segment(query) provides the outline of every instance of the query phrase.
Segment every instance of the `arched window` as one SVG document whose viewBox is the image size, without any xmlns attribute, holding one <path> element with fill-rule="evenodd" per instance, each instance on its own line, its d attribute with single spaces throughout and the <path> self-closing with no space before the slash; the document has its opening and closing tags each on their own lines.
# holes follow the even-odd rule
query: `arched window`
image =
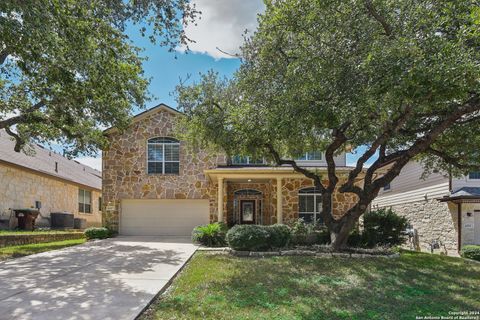
<svg viewBox="0 0 480 320">
<path fill-rule="evenodd" d="M 148 157 L 148 161 L 147 165 L 149 174 L 179 174 L 179 148 L 180 144 L 178 140 L 172 138 L 164 137 L 156 137 L 148 140 L 147 146 Z"/>
<path fill-rule="evenodd" d="M 316 221 L 320 223 L 324 223 L 321 217 L 322 205 L 322 196 L 320 190 L 316 188 L 312 187 L 299 190 L 299 218 L 303 218 L 304 221 L 309 223 Z"/>
</svg>

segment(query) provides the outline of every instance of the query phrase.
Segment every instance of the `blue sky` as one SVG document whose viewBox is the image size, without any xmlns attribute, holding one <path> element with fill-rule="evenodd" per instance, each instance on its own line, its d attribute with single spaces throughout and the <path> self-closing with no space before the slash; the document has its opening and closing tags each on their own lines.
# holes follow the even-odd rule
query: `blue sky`
<svg viewBox="0 0 480 320">
<path fill-rule="evenodd" d="M 240 61 L 222 53 L 218 48 L 232 54 L 237 53 L 243 41 L 243 34 L 245 30 L 253 32 L 257 25 L 257 14 L 264 11 L 264 6 L 262 0 L 191 0 L 202 13 L 196 25 L 187 26 L 185 30 L 188 37 L 195 41 L 189 45 L 191 51 L 184 53 L 184 47 L 175 52 L 169 52 L 167 48 L 152 44 L 148 39 L 141 36 L 137 28 L 133 26 L 128 29 L 126 33 L 136 46 L 144 49 L 141 55 L 149 59 L 143 63 L 145 76 L 151 79 L 149 90 L 153 97 L 152 101 L 148 102 L 146 107 L 150 108 L 160 103 L 164 103 L 174 108 L 178 107 L 172 94 L 181 79 L 185 79 L 190 75 L 189 82 L 199 78 L 199 73 L 204 73 L 211 69 L 227 77 L 231 76 L 240 65 Z M 100 155 L 96 157 L 80 157 L 75 160 L 101 170 L 101 160 Z M 347 155 L 347 162 L 352 163 L 355 159 L 356 155 Z M 133 110 L 134 115 L 142 110 Z"/>
</svg>

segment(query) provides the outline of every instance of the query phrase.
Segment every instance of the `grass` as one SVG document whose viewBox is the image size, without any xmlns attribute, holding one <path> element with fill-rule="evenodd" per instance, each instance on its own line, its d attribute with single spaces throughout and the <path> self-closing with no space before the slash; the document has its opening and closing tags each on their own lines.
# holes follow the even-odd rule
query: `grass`
<svg viewBox="0 0 480 320">
<path fill-rule="evenodd" d="M 25 256 L 37 253 L 59 249 L 76 245 L 84 243 L 87 239 L 75 239 L 73 240 L 68 240 L 51 242 L 34 244 L 21 245 L 15 246 L 11 246 L 0 248 L 0 261 L 5 259 L 18 257 Z"/>
<path fill-rule="evenodd" d="M 80 232 L 77 230 L 73 231 L 59 230 L 37 230 L 33 231 L 17 230 L 0 230 L 0 236 L 5 235 L 21 235 L 28 234 L 26 235 L 45 234 L 61 234 L 75 232 Z"/>
<path fill-rule="evenodd" d="M 480 265 L 468 263 L 462 259 L 422 253 L 402 252 L 401 257 L 397 259 L 374 258 L 366 259 L 321 258 L 307 257 L 280 257 L 257 259 L 197 253 L 165 295 L 156 300 L 140 319 L 333 319 L 414 319 L 418 316 L 446 316 L 455 311 L 480 311 Z"/>
</svg>

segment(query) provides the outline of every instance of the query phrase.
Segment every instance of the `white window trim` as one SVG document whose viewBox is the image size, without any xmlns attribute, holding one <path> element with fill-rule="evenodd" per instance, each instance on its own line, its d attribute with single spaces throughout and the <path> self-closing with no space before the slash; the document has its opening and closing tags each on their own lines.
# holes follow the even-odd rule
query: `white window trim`
<svg viewBox="0 0 480 320">
<path fill-rule="evenodd" d="M 251 157 L 249 156 L 244 156 L 247 160 L 246 164 L 245 162 L 239 163 L 235 163 L 233 159 L 239 156 L 233 156 L 232 159 L 232 165 L 263 165 L 267 164 L 265 158 L 262 158 L 262 163 L 251 163 L 250 160 Z"/>
<path fill-rule="evenodd" d="M 477 182 L 479 182 L 480 180 L 480 179 L 470 178 L 470 173 L 469 173 L 467 174 L 466 175 L 466 181 Z"/>
<path fill-rule="evenodd" d="M 299 158 L 295 159 L 295 161 L 300 162 L 325 162 L 325 156 L 323 152 L 320 152 L 321 156 L 321 159 L 310 160 L 306 159 L 308 158 L 308 153 L 313 153 L 311 152 L 306 152 L 302 155 L 306 158 L 305 159 L 301 159 Z"/>
<path fill-rule="evenodd" d="M 298 205 L 299 211 L 298 209 L 298 214 L 313 214 L 313 221 L 317 221 L 318 220 L 317 217 L 318 215 L 321 219 L 321 212 L 323 211 L 323 207 L 322 206 L 322 211 L 318 212 L 315 211 L 318 209 L 317 204 L 317 196 L 320 196 L 321 198 L 322 194 L 320 193 L 303 193 L 305 194 L 300 193 L 300 189 L 298 193 L 299 199 L 301 195 L 302 196 L 312 196 L 314 200 L 314 208 L 315 212 L 301 212 L 300 209 L 300 205 Z M 324 223 L 325 222 L 322 222 L 322 226 Z"/>
<path fill-rule="evenodd" d="M 79 214 L 92 215 L 93 213 L 93 192 L 90 190 L 79 188 L 79 191 L 77 194 L 78 199 L 77 203 L 78 209 Z M 88 203 L 84 202 L 80 202 L 80 197 L 79 199 L 78 194 L 81 191 L 83 191 L 84 200 L 85 198 L 85 192 L 90 192 L 90 204 L 89 202 L 90 208 L 90 212 L 80 211 L 79 204 L 81 203 L 84 205 Z"/>
<path fill-rule="evenodd" d="M 164 137 L 154 137 L 147 139 L 146 150 L 146 167 L 147 175 L 179 175 L 180 173 L 180 142 L 174 143 L 166 143 L 162 142 L 162 143 L 149 142 L 150 139 L 159 138 L 168 138 L 177 140 L 177 139 L 166 136 Z M 177 145 L 179 148 L 179 160 L 177 161 L 165 161 L 165 145 Z M 149 145 L 162 145 L 162 156 L 163 160 L 162 161 L 154 160 L 150 161 L 149 158 L 148 149 Z M 179 172 L 177 173 L 165 173 L 165 162 L 172 163 L 178 163 L 179 165 Z M 162 172 L 160 173 L 149 173 L 149 163 L 162 163 Z"/>
</svg>

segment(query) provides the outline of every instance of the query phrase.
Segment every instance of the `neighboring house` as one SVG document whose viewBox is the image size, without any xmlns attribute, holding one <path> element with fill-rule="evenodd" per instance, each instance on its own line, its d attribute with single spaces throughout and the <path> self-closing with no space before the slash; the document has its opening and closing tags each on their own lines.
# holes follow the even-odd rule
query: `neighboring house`
<svg viewBox="0 0 480 320">
<path fill-rule="evenodd" d="M 438 251 L 455 256 L 464 244 L 480 244 L 480 173 L 473 172 L 462 178 L 451 177 L 447 174 L 433 173 L 422 180 L 423 167 L 418 162 L 411 162 L 406 165 L 397 178 L 392 181 L 390 185 L 382 190 L 372 204 L 372 208 L 391 208 L 397 213 L 407 218 L 418 234 L 418 245 L 421 250 L 430 251 L 433 243 L 438 242 L 440 247 Z"/>
<path fill-rule="evenodd" d="M 265 164 L 263 159 L 254 159 L 247 157 L 234 157 L 230 159 L 221 154 L 211 154 L 202 150 L 192 151 L 185 142 L 175 139 L 174 128 L 176 120 L 183 115 L 174 109 L 162 104 L 134 117 L 132 125 L 121 133 L 114 128 L 106 130 L 109 137 L 110 145 L 108 149 L 103 151 L 103 193 L 105 206 L 104 221 L 106 225 L 124 235 L 189 235 L 195 226 L 213 221 L 223 221 L 230 225 L 237 224 L 271 224 L 299 217 L 309 221 L 319 218 L 321 209 L 320 195 L 313 186 L 313 182 L 289 167 L 276 167 Z M 297 161 L 300 165 L 326 171 L 326 165 L 322 153 L 316 152 L 307 153 Z M 355 198 L 354 194 L 335 194 L 333 208 L 335 216 L 340 216 L 350 208 Z M 336 157 L 337 171 L 341 174 L 347 172 L 345 153 Z"/>
<path fill-rule="evenodd" d="M 14 152 L 14 143 L 4 131 L 0 131 L 0 228 L 15 228 L 17 222 L 11 209 L 30 208 L 39 208 L 40 214 L 36 221 L 36 226 L 50 226 L 50 212 L 66 212 L 73 213 L 76 218 L 86 218 L 88 226 L 101 226 L 101 172 L 72 160 L 66 158 L 54 152 L 37 145 L 33 146 L 31 155 Z"/>
</svg>

